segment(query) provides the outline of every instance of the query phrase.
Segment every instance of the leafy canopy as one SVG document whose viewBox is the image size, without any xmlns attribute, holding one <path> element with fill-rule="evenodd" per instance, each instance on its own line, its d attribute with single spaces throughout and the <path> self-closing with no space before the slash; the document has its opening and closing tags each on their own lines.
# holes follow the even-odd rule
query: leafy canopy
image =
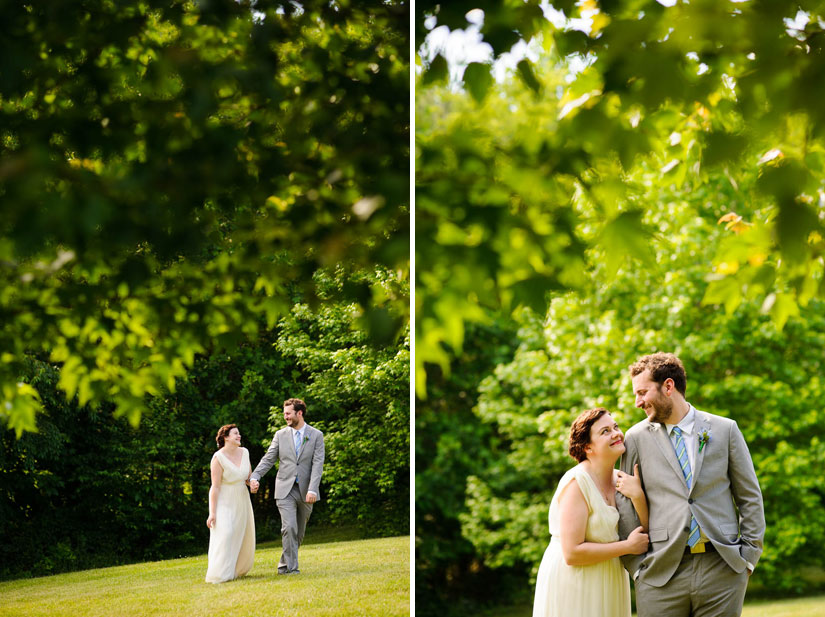
<svg viewBox="0 0 825 617">
<path fill-rule="evenodd" d="M 450 356 L 461 352 L 466 322 L 484 322 L 492 312 L 526 305 L 543 311 L 547 292 L 582 288 L 596 256 L 605 256 L 613 274 L 629 258 L 649 266 L 652 262 L 650 216 L 662 207 L 656 196 L 665 188 L 693 191 L 717 172 L 724 174 L 747 209 L 723 208 L 730 234 L 706 269 L 710 284 L 703 302 L 733 311 L 744 299 L 758 297 L 778 328 L 815 297 L 823 297 L 823 213 L 825 209 L 825 112 L 823 106 L 825 7 L 821 1 L 722 2 L 705 0 L 661 4 L 653 0 L 554 2 L 563 19 L 557 27 L 539 16 L 539 1 L 488 3 L 480 35 L 498 57 L 520 38 L 529 41 L 540 57 L 536 63 L 524 59 L 517 67 L 518 81 L 493 82 L 487 63 L 469 64 L 464 73 L 465 93 L 453 93 L 442 84 L 447 75 L 444 52 L 424 66 L 417 85 L 416 186 L 416 391 L 424 397 L 428 363 L 447 369 Z M 416 34 L 419 45 L 431 26 L 467 27 L 466 12 L 478 3 L 418 4 Z M 583 196 L 593 204 L 595 216 L 584 221 L 574 205 Z M 635 182 L 639 165 L 658 170 L 640 185 Z"/>
<path fill-rule="evenodd" d="M 61 366 L 59 388 L 81 404 L 114 401 L 116 412 L 137 424 L 147 396 L 172 387 L 201 351 L 234 344 L 257 333 L 260 316 L 271 327 L 290 306 L 294 292 L 313 298 L 312 273 L 320 267 L 341 264 L 355 268 L 384 264 L 401 282 L 408 277 L 408 8 L 404 1 L 333 2 L 225 1 L 87 0 L 62 3 L 2 3 L 4 36 L 0 38 L 0 197 L 4 203 L 0 228 L 0 418 L 18 433 L 34 429 L 41 404 L 36 391 L 19 380 L 27 353 Z M 345 290 L 344 295 L 358 302 L 375 339 L 389 341 L 404 329 L 405 314 L 388 306 L 407 307 L 408 299 L 365 285 Z"/>
</svg>

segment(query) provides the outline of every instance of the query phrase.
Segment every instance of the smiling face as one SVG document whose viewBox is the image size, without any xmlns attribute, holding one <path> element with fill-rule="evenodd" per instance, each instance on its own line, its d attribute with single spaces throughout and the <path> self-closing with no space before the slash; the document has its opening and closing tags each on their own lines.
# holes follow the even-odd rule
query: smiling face
<svg viewBox="0 0 825 617">
<path fill-rule="evenodd" d="M 287 426 L 291 427 L 295 429 L 300 429 L 303 424 L 303 414 L 299 412 L 296 412 L 293 405 L 284 405 L 284 418 L 286 422 Z"/>
<path fill-rule="evenodd" d="M 241 435 L 238 428 L 232 428 L 229 432 L 225 439 L 226 443 L 232 443 L 238 446 L 242 445 L 241 444 Z"/>
<path fill-rule="evenodd" d="M 635 397 L 635 405 L 644 411 L 650 422 L 666 423 L 673 414 L 673 401 L 668 394 L 673 391 L 672 380 L 668 379 L 661 385 L 656 383 L 652 378 L 650 370 L 646 370 L 632 377 L 633 390 Z"/>
<path fill-rule="evenodd" d="M 624 436 L 618 425 L 609 413 L 601 416 L 592 426 L 590 430 L 590 442 L 585 449 L 588 459 L 604 456 L 615 459 L 625 452 L 624 440 Z"/>
</svg>

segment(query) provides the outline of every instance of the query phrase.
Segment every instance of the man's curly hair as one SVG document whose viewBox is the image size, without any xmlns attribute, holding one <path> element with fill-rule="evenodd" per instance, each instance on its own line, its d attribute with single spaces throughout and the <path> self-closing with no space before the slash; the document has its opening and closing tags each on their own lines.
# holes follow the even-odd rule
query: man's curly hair
<svg viewBox="0 0 825 617">
<path fill-rule="evenodd" d="M 686 391 L 686 374 L 684 366 L 677 356 L 671 353 L 657 352 L 642 357 L 629 367 L 631 378 L 647 370 L 650 370 L 652 380 L 661 386 L 667 378 L 672 379 L 677 390 L 685 397 Z"/>
</svg>

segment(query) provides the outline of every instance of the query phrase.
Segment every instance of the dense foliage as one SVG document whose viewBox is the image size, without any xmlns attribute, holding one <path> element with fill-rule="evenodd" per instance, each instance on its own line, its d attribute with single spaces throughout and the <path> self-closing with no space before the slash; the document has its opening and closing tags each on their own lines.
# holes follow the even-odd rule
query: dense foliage
<svg viewBox="0 0 825 617">
<path fill-rule="evenodd" d="M 31 362 L 27 376 L 42 397 L 45 412 L 39 416 L 39 431 L 16 438 L 13 432 L 5 430 L 0 455 L 0 513 L 4 522 L 0 534 L 0 577 L 46 574 L 86 567 L 203 553 L 209 541 L 206 523 L 209 468 L 217 427 L 230 422 L 237 423 L 254 466 L 263 455 L 274 431 L 283 426 L 281 402 L 296 395 L 308 403 L 308 421 L 325 432 L 327 459 L 321 488 L 322 496 L 310 524 L 357 526 L 364 537 L 407 533 L 409 516 L 409 333 L 394 346 L 375 346 L 361 325 L 356 304 L 327 301 L 314 310 L 298 303 L 273 331 L 262 324 L 258 340 L 240 345 L 230 353 L 216 349 L 199 357 L 185 379 L 179 379 L 176 390 L 151 398 L 137 429 L 122 418 L 114 420 L 108 410 L 66 401 L 58 387 L 59 371 L 48 362 Z M 259 540 L 280 538 L 280 520 L 272 494 L 275 471 L 264 477 L 264 489 L 253 497 Z M 318 275 L 324 290 L 335 286 L 336 277 Z"/>
<path fill-rule="evenodd" d="M 0 200 L 0 419 L 19 435 L 35 429 L 43 406 L 37 391 L 20 379 L 29 353 L 61 366 L 58 388 L 81 404 L 108 405 L 136 425 L 144 408 L 144 397 L 168 389 L 213 345 L 229 347 L 275 324 L 293 305 L 288 290 L 299 286 L 307 299 L 314 293 L 312 273 L 344 261 L 366 269 L 380 263 L 406 279 L 409 269 L 409 118 L 408 7 L 405 1 L 131 0 L 84 0 L 76 2 L 0 2 L 4 30 L 0 40 Z M 362 306 L 373 339 L 390 342 L 405 329 L 408 298 L 382 296 L 377 289 L 354 287 L 342 293 Z"/>
<path fill-rule="evenodd" d="M 823 446 L 814 427 L 825 419 L 819 407 L 825 324 L 822 319 L 825 125 L 816 93 L 821 89 L 823 10 L 822 2 L 558 2 L 536 25 L 532 2 L 418 6 L 419 45 L 429 29 L 466 27 L 480 15 L 464 16 L 471 7 L 485 9 L 479 31 L 497 59 L 513 44 L 489 37 L 500 30 L 528 41 L 528 57 L 497 84 L 490 63 L 464 66 L 463 83 L 446 83 L 448 50 L 420 46 L 422 68 L 416 94 L 416 475 L 417 502 L 418 611 L 446 615 L 459 599 L 488 598 L 493 579 L 498 603 L 517 595 L 529 602 L 535 570 L 548 540 L 546 512 L 557 479 L 574 462 L 566 455 L 565 432 L 578 411 L 601 403 L 612 409 L 625 429 L 641 418 L 633 403 L 626 368 L 638 355 L 661 349 L 680 353 L 689 370 L 688 399 L 699 408 L 735 418 L 745 432 L 763 489 L 768 525 L 765 553 L 752 582 L 754 590 L 785 591 L 807 589 L 822 577 L 816 557 L 823 551 Z M 510 360 L 484 332 L 504 323 L 512 334 Z M 418 448 L 421 432 L 439 425 L 445 427 Z M 431 467 L 434 460 L 448 477 L 443 483 Z"/>
<path fill-rule="evenodd" d="M 738 239 L 718 247 L 719 280 L 712 289 L 713 302 L 734 307 L 754 279 L 760 281 L 765 311 L 780 325 L 814 296 L 822 297 L 823 187 L 825 172 L 825 119 L 820 102 L 824 68 L 823 2 L 659 2 L 652 0 L 554 2 L 556 27 L 536 17 L 539 1 L 500 1 L 485 7 L 480 34 L 498 56 L 521 36 L 530 40 L 538 61 L 518 63 L 518 79 L 501 88 L 490 78 L 491 65 L 471 62 L 463 74 L 468 100 L 453 101 L 440 84 L 447 75 L 443 51 L 428 49 L 417 90 L 416 183 L 416 376 L 419 395 L 426 396 L 426 371 L 448 368 L 450 351 L 460 352 L 465 323 L 482 321 L 487 308 L 527 305 L 543 311 L 546 291 L 581 287 L 587 247 L 603 246 L 618 265 L 626 255 L 645 256 L 643 213 L 657 209 L 655 193 L 633 190 L 633 168 L 643 163 L 660 171 L 653 184 L 689 188 L 722 171 L 738 186 L 741 171 L 757 177 L 752 198 L 769 206 Z M 450 9 L 428 2 L 417 8 L 419 42 L 429 28 L 470 26 L 465 14 L 474 4 L 463 2 Z M 598 210 L 590 235 L 576 232 L 580 217 L 571 203 L 584 192 Z"/>
</svg>

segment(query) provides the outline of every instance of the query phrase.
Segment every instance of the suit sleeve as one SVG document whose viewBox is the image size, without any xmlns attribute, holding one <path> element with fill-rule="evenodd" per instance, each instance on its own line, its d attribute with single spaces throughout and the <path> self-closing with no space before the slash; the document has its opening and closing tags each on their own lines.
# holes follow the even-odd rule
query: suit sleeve
<svg viewBox="0 0 825 617">
<path fill-rule="evenodd" d="M 308 491 L 314 492 L 320 499 L 320 494 L 319 487 L 323 471 L 323 467 L 325 458 L 325 450 L 323 433 L 318 431 L 318 436 L 315 442 L 315 446 L 313 451 L 312 466 Z"/>
<path fill-rule="evenodd" d="M 762 494 L 747 445 L 739 428 L 734 421 L 730 434 L 729 476 L 734 500 L 739 511 L 740 539 L 740 554 L 744 560 L 755 566 L 761 555 L 763 548 L 763 541 L 766 525 L 764 514 Z"/>
<path fill-rule="evenodd" d="M 619 512 L 619 538 L 624 541 L 631 532 L 641 525 L 637 514 L 631 500 L 617 491 L 616 496 L 617 508 Z M 633 434 L 625 436 L 626 451 L 621 457 L 620 468 L 624 473 L 633 474 L 635 464 L 639 462 L 638 455 Z M 622 563 L 632 577 L 638 570 L 644 555 L 636 555 L 629 554 L 621 556 Z M 640 464 L 640 475 L 643 478 Z"/>
<path fill-rule="evenodd" d="M 279 440 L 278 433 L 276 433 L 269 448 L 252 473 L 250 478 L 258 481 L 273 467 L 279 456 Z"/>
</svg>

